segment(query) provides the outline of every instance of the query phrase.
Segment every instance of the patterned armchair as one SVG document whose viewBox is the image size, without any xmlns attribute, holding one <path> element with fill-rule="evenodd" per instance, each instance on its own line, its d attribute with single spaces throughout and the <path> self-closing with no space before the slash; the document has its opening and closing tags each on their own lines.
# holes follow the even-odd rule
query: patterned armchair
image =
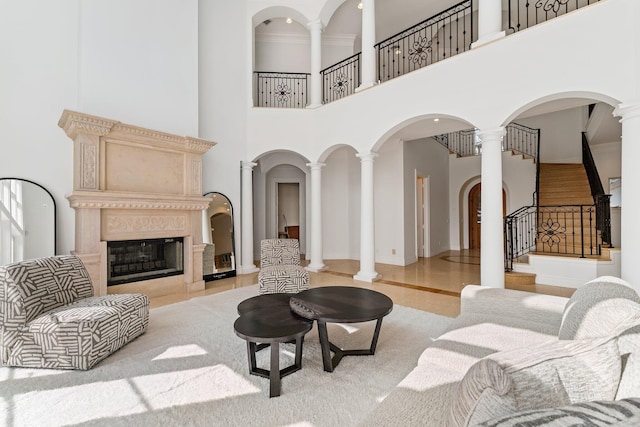
<svg viewBox="0 0 640 427">
<path fill-rule="evenodd" d="M 297 239 L 266 239 L 261 241 L 261 246 L 260 269 L 258 276 L 259 290 L 259 294 L 276 293 L 296 293 L 309 288 L 309 274 L 307 270 L 300 265 L 300 258 L 299 243 Z"/>
<path fill-rule="evenodd" d="M 0 267 L 0 361 L 2 365 L 38 368 L 69 369 L 88 369 L 144 332 L 148 324 L 149 300 L 145 294 L 123 294 L 94 297 L 92 284 L 87 271 L 80 259 L 74 256 L 56 256 L 24 261 Z"/>
</svg>

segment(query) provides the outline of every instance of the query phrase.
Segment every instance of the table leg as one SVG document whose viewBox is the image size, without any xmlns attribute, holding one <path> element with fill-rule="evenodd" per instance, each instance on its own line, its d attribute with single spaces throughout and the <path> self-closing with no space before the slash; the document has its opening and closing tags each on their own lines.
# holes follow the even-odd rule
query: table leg
<svg viewBox="0 0 640 427">
<path fill-rule="evenodd" d="M 270 376 L 270 397 L 276 397 L 280 395 L 280 390 L 281 386 L 280 381 L 279 354 L 279 343 L 275 342 L 276 343 L 271 343 L 271 360 L 269 378 Z"/>
<path fill-rule="evenodd" d="M 331 352 L 326 323 L 325 321 L 318 320 L 317 322 L 319 335 L 319 339 L 321 347 L 324 371 L 329 372 L 333 372 L 333 366 L 331 358 Z"/>
<path fill-rule="evenodd" d="M 372 340 L 370 348 L 370 353 L 372 356 L 375 352 L 375 351 L 377 344 L 379 333 L 380 331 L 383 318 L 382 317 L 377 320 L 377 321 L 374 334 Z"/>
<path fill-rule="evenodd" d="M 249 369 L 250 373 L 252 373 L 256 371 L 256 343 L 251 342 L 247 341 L 247 349 L 248 357 Z"/>
</svg>

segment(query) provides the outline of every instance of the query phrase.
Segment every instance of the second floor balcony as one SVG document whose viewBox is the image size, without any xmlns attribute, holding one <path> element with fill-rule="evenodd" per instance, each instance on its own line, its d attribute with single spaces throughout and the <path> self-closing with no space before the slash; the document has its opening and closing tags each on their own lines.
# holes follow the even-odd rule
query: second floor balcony
<svg viewBox="0 0 640 427">
<path fill-rule="evenodd" d="M 256 31 L 256 67 L 272 71 L 254 71 L 254 107 L 281 108 L 305 108 L 314 103 L 312 93 L 316 84 L 321 97 L 315 103 L 326 104 L 356 93 L 366 79 L 367 67 L 374 67 L 375 83 L 379 84 L 452 57 L 469 50 L 478 42 L 478 0 L 466 0 L 446 8 L 372 45 L 375 62 L 364 63 L 363 53 L 357 48 L 362 47 L 364 20 L 359 14 L 363 3 L 347 0 L 335 13 L 323 34 L 322 50 L 313 53 L 307 28 L 286 18 L 276 18 L 264 21 Z M 600 0 L 509 0 L 503 3 L 502 31 L 509 35 L 598 2 Z M 385 18 L 389 4 L 376 4 L 376 34 L 387 32 L 401 23 L 416 19 L 421 12 L 412 7 L 403 8 L 399 2 L 394 11 L 396 17 L 393 21 Z M 321 69 L 317 74 L 309 71 L 315 55 L 321 55 L 323 60 L 341 56 L 345 57 Z M 356 34 L 337 34 L 348 28 Z M 291 23 L 297 31 L 289 32 Z M 339 24 L 333 24 L 334 19 L 338 20 Z"/>
</svg>

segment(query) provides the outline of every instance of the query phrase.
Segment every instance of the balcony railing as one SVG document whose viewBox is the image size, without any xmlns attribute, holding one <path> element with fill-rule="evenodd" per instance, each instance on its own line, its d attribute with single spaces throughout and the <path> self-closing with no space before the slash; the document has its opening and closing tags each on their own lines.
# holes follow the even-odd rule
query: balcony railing
<svg viewBox="0 0 640 427">
<path fill-rule="evenodd" d="M 473 37 L 472 0 L 466 0 L 403 31 L 375 45 L 377 51 L 378 67 L 378 80 L 383 82 L 450 57 L 470 49 Z"/>
<path fill-rule="evenodd" d="M 337 100 L 354 93 L 356 88 L 360 85 L 360 52 L 321 71 L 322 83 L 323 103 L 328 103 Z"/>
<path fill-rule="evenodd" d="M 255 77 L 256 97 L 256 106 L 261 107 L 284 108 L 305 108 L 307 104 L 308 84 L 309 73 L 254 72 Z"/>
<path fill-rule="evenodd" d="M 509 22 L 509 26 L 508 30 L 511 32 L 516 32 L 530 27 L 583 7 L 593 4 L 600 0 L 509 0 L 508 8 Z"/>
<path fill-rule="evenodd" d="M 472 13 L 474 0 L 465 0 L 431 17 L 376 44 L 378 75 L 379 82 L 384 82 L 469 50 L 474 39 L 474 19 Z M 260 107 L 303 108 L 307 106 L 308 80 L 309 73 L 255 72 L 257 97 L 255 105 Z M 513 33 L 598 2 L 600 0 L 508 0 L 508 32 Z M 357 53 L 321 71 L 323 103 L 328 103 L 353 94 L 360 84 L 361 54 Z M 471 141 L 471 145 L 465 148 L 467 155 L 479 154 Z M 459 144 L 470 144 L 463 137 Z"/>
</svg>

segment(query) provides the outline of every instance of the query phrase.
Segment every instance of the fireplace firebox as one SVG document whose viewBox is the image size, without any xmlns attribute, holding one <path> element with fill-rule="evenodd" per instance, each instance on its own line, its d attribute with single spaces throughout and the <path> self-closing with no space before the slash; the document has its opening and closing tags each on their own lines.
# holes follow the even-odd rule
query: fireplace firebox
<svg viewBox="0 0 640 427">
<path fill-rule="evenodd" d="M 176 275 L 184 274 L 183 257 L 183 237 L 171 238 L 118 241 L 107 242 L 108 269 L 107 285 L 109 286 Z"/>
</svg>

